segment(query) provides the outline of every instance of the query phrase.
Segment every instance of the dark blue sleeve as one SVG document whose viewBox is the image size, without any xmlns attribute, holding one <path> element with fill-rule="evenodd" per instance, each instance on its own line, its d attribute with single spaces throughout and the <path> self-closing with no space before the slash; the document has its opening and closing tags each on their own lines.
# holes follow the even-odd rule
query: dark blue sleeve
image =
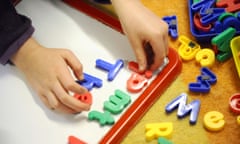
<svg viewBox="0 0 240 144">
<path fill-rule="evenodd" d="M 94 0 L 94 2 L 95 2 L 103 4 L 111 4 L 110 0 Z"/>
<path fill-rule="evenodd" d="M 13 4 L 10 0 L 0 0 L 0 63 L 2 64 L 6 64 L 14 53 L 20 48 L 25 41 L 30 38 L 32 34 L 34 30 L 32 26 L 31 21 L 28 17 L 18 14 Z"/>
</svg>

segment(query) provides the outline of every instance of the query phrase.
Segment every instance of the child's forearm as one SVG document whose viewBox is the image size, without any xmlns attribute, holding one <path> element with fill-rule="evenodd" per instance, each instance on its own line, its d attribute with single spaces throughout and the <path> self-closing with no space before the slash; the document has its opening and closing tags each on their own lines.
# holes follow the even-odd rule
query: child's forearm
<svg viewBox="0 0 240 144">
<path fill-rule="evenodd" d="M 143 6 L 140 0 L 111 0 L 111 2 L 118 17 L 121 23 L 124 21 L 126 21 L 125 18 L 126 20 L 129 16 L 129 13 L 134 13 L 136 12 L 136 8 L 139 9 L 137 8 L 143 7 Z"/>
<path fill-rule="evenodd" d="M 141 4 L 139 3 L 141 3 L 140 0 L 111 0 L 111 2 L 114 7 L 116 12 L 118 12 L 122 10 L 128 10 L 128 12 L 132 10 L 130 9 L 127 8 L 131 8 L 131 4 L 135 4 L 134 5 L 137 3 Z"/>
</svg>

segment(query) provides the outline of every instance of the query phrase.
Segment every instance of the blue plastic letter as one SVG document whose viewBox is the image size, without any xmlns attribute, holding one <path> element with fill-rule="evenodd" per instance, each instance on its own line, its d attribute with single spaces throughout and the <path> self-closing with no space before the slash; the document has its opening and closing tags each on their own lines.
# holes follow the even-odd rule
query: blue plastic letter
<svg viewBox="0 0 240 144">
<path fill-rule="evenodd" d="M 123 68 L 124 64 L 123 60 L 117 60 L 115 64 L 114 65 L 107 62 L 103 60 L 99 59 L 97 59 L 96 62 L 96 67 L 104 70 L 108 71 L 108 81 L 112 81 L 116 76 L 117 75 L 121 68 Z"/>
<path fill-rule="evenodd" d="M 181 95 L 176 98 L 168 104 L 167 105 L 165 108 L 166 112 L 169 113 L 176 109 L 178 106 L 178 110 L 177 114 L 179 118 L 183 118 L 184 117 L 188 114 L 190 113 L 190 124 L 195 124 L 197 120 L 200 107 L 200 102 L 199 100 L 195 100 L 190 103 L 191 104 L 186 105 L 187 98 L 187 94 L 186 93 L 182 93 Z"/>
<path fill-rule="evenodd" d="M 96 77 L 89 75 L 85 73 L 84 74 L 84 80 L 80 80 L 76 81 L 76 82 L 86 88 L 90 91 L 94 86 L 98 88 L 100 88 L 102 85 L 102 80 Z"/>
</svg>

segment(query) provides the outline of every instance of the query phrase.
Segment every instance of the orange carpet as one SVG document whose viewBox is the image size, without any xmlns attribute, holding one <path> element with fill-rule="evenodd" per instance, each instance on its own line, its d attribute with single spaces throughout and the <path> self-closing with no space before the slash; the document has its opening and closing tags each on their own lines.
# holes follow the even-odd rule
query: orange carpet
<svg viewBox="0 0 240 144">
<path fill-rule="evenodd" d="M 233 57 L 225 62 L 220 62 L 216 61 L 214 65 L 211 69 L 217 76 L 217 83 L 211 86 L 210 92 L 206 94 L 193 93 L 188 90 L 188 84 L 192 82 L 196 82 L 196 78 L 200 73 L 201 66 L 197 64 L 195 60 L 184 62 L 181 74 L 178 77 L 165 92 L 160 95 L 162 95 L 159 99 L 150 109 L 132 130 L 125 138 L 122 143 L 125 144 L 157 144 L 157 139 L 150 141 L 146 141 L 145 134 L 145 125 L 149 123 L 169 122 L 173 122 L 173 132 L 169 140 L 175 144 L 240 144 L 240 125 L 237 124 L 237 115 L 231 112 L 229 108 L 229 97 L 234 94 L 240 92 L 240 82 L 234 62 Z M 150 9 L 160 17 L 167 16 L 176 15 L 177 17 L 178 29 L 179 35 L 184 35 L 194 40 L 194 38 L 191 34 L 190 30 L 188 10 L 188 0 L 176 0 L 172 1 L 166 0 L 142 0 L 143 4 Z M 177 118 L 176 110 L 170 114 L 165 114 L 165 106 L 182 92 L 188 93 L 188 103 L 196 99 L 201 100 L 201 105 L 197 123 L 194 125 L 189 125 L 189 115 L 182 119 Z M 203 116 L 210 111 L 219 111 L 224 115 L 225 125 L 221 131 L 215 132 L 210 132 L 203 127 Z M 111 5 L 96 5 L 101 9 L 107 11 L 111 15 L 116 16 Z M 170 46 L 177 50 L 180 44 L 178 40 L 173 40 L 169 37 Z M 210 43 L 207 47 L 211 47 Z"/>
</svg>

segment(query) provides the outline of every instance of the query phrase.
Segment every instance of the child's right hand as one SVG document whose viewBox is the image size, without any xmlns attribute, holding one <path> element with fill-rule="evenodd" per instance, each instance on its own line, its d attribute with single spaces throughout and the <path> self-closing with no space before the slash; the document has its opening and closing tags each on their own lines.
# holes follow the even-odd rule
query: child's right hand
<svg viewBox="0 0 240 144">
<path fill-rule="evenodd" d="M 121 23 L 121 25 L 125 34 L 128 38 L 135 54 L 140 70 L 146 70 L 148 67 L 153 71 L 159 68 L 163 63 L 165 58 L 168 54 L 168 25 L 159 17 L 150 10 L 143 5 L 140 0 L 111 0 L 117 14 Z M 149 66 L 147 64 L 147 58 L 148 56 L 145 50 L 146 43 L 152 47 L 153 55 L 152 59 L 153 63 Z"/>
<path fill-rule="evenodd" d="M 83 79 L 82 65 L 75 55 L 71 51 L 64 49 L 57 49 L 47 48 L 43 47 L 36 42 L 33 38 L 31 38 L 25 42 L 25 43 L 12 58 L 11 60 L 19 70 L 21 70 L 34 90 L 37 92 L 40 98 L 47 107 L 54 110 L 65 113 L 78 113 L 82 111 L 86 111 L 90 109 L 90 105 L 82 102 L 78 100 L 72 96 L 70 96 L 70 92 L 75 93 L 81 94 L 87 92 L 87 89 L 83 87 L 76 83 L 73 77 L 71 71 L 77 79 Z"/>
</svg>

